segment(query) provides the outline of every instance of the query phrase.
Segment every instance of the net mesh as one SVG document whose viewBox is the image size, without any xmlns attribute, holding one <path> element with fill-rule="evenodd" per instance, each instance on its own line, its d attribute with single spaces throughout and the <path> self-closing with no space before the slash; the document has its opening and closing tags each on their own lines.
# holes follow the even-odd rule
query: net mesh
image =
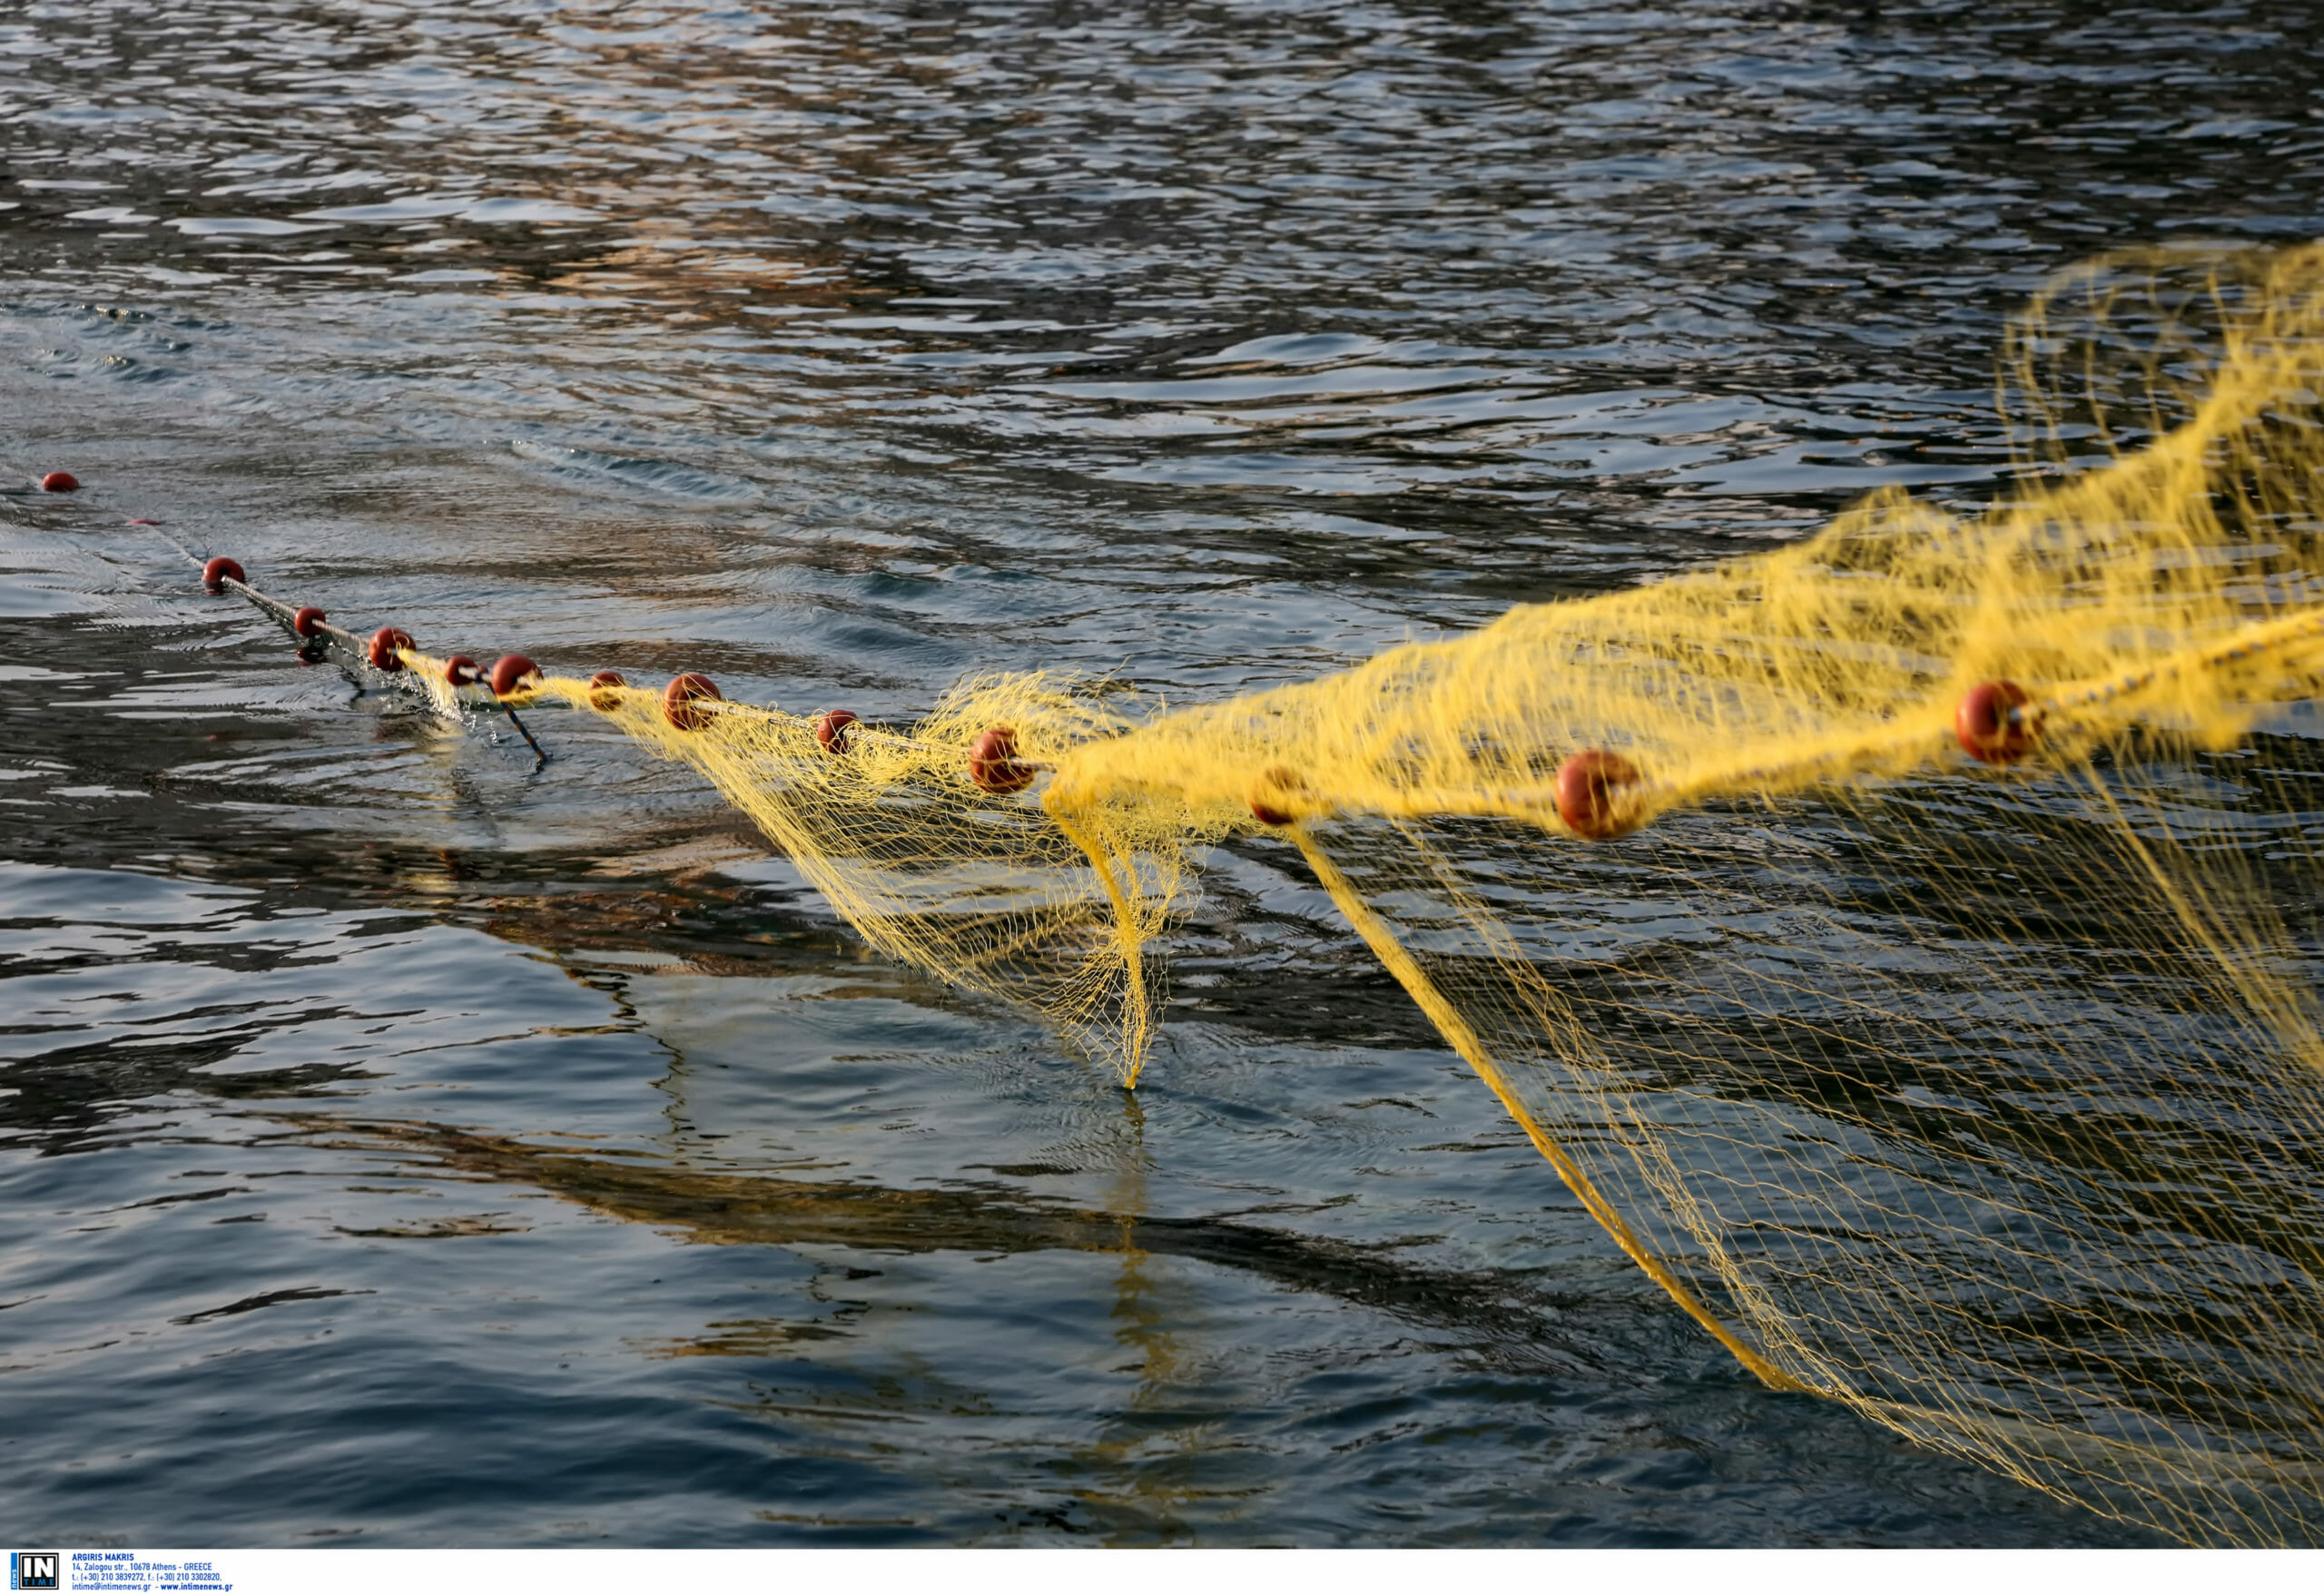
<svg viewBox="0 0 2324 1595">
<path fill-rule="evenodd" d="M 2003 366 L 2002 410 L 2023 442 L 2014 498 L 1965 517 L 1880 492 L 1799 545 L 1590 600 L 1521 607 L 1473 635 L 1396 648 L 1342 674 L 1172 713 L 1106 684 L 1031 674 L 967 681 L 916 725 L 846 727 L 828 746 L 813 717 L 706 700 L 672 720 L 660 693 L 552 675 L 517 698 L 585 707 L 711 780 L 877 947 L 954 983 L 1032 1007 L 1133 1084 L 1152 1041 L 1168 945 L 1218 847 L 1295 846 L 1353 927 L 1627 1253 L 1761 1379 L 1838 1400 L 1917 1441 L 2190 1541 L 2312 1542 L 2323 1526 L 2323 1058 L 2316 993 L 2324 556 L 2314 475 L 2324 464 L 2324 249 L 2112 258 L 2061 279 L 2015 326 Z M 1979 763 L 1958 741 L 1965 700 L 1994 682 L 2017 683 L 2025 702 L 1988 726 L 2018 762 Z M 1610 776 L 1561 810 L 1561 772 L 1591 750 Z"/>
</svg>

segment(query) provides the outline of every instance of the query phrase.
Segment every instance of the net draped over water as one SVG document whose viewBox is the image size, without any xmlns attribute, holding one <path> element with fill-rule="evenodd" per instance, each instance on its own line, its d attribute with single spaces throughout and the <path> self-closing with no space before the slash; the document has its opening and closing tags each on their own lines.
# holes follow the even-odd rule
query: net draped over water
<svg viewBox="0 0 2324 1595">
<path fill-rule="evenodd" d="M 705 698 L 672 720 L 661 692 L 553 675 L 512 698 L 588 708 L 711 780 L 877 947 L 952 983 L 1031 1007 L 1133 1084 L 1151 1048 L 1172 940 L 1220 846 L 1293 845 L 1356 931 L 1624 1250 L 1750 1370 L 2061 1495 L 2196 1541 L 2306 1542 L 2324 1537 L 2323 1046 L 2316 999 L 2324 682 L 2324 250 L 2269 254 L 2117 257 L 2062 279 L 2018 324 L 2004 364 L 2002 412 L 2024 438 L 2018 497 L 1968 518 L 1878 493 L 1799 545 L 1598 598 L 1518 608 L 1474 635 L 1403 646 L 1328 678 L 1172 712 L 1103 684 L 1024 674 L 969 680 L 916 725 L 852 725 Z M 1965 698 L 2011 683 L 1991 730 L 2008 763 L 1969 758 L 1957 726 Z M 1593 752 L 1610 774 L 1577 831 L 1560 773 Z"/>
</svg>

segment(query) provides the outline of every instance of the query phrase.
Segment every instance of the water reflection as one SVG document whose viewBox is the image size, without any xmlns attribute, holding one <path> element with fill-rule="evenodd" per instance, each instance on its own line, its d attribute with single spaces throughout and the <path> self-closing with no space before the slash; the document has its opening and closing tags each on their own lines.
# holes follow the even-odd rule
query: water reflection
<svg viewBox="0 0 2324 1595">
<path fill-rule="evenodd" d="M 857 1254 L 957 1252 L 986 1258 L 1054 1249 L 1119 1257 L 1116 1338 L 1137 1354 L 1146 1383 L 1167 1383 L 1171 1336 L 1162 1325 L 1178 1315 L 1141 1309 L 1140 1298 L 1154 1286 L 1139 1270 L 1149 1256 L 1181 1257 L 1248 1272 L 1280 1288 L 1357 1303 L 1416 1324 L 1455 1329 L 1490 1340 L 1514 1367 L 1607 1372 L 1590 1351 L 1558 1344 L 1542 1314 L 1581 1305 L 1552 1292 L 1543 1295 L 1499 1274 L 1409 1266 L 1389 1247 L 1360 1245 L 1226 1218 L 1184 1218 L 1066 1206 L 998 1180 L 985 1189 L 921 1189 L 700 1170 L 645 1157 L 611 1158 L 438 1125 L 379 1123 L 301 1116 L 284 1119 L 320 1147 L 352 1153 L 393 1152 L 400 1177 L 480 1177 L 492 1183 L 531 1186 L 620 1220 L 680 1230 L 688 1240 L 720 1245 L 832 1246 Z M 764 1336 L 721 1323 L 704 1336 L 662 1345 L 672 1354 L 747 1354 Z M 514 1232 L 468 1217 L 423 1226 L 350 1232 L 407 1238 Z M 830 1337 L 767 1329 L 778 1341 Z"/>
</svg>

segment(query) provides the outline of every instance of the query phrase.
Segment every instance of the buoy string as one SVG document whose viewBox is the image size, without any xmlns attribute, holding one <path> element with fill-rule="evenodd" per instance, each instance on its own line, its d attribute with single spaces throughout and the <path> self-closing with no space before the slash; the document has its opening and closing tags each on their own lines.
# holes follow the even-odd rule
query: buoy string
<svg viewBox="0 0 2324 1595">
<path fill-rule="evenodd" d="M 602 714 L 596 699 L 604 690 L 579 684 L 579 693 L 547 691 L 546 683 L 506 694 L 492 694 L 489 700 L 460 697 L 457 684 L 439 694 L 436 678 L 443 664 L 412 646 L 394 650 L 400 671 L 387 674 L 409 676 L 405 684 L 427 694 L 434 704 L 453 711 L 490 708 L 504 714 L 537 757 L 537 768 L 549 757 L 516 710 L 542 702 L 589 708 Z M 690 700 L 690 711 L 707 719 L 723 714 L 780 724 L 812 736 L 820 715 L 799 716 L 776 708 L 709 697 Z M 261 591 L 246 579 L 221 573 L 215 586 L 237 594 L 287 625 L 302 643 L 312 639 L 295 624 L 300 607 Z M 312 622 L 314 635 L 331 638 L 355 655 L 357 664 L 369 665 L 370 639 L 319 617 Z M 208 569 L 208 561 L 175 538 L 158 521 L 139 517 L 129 523 L 147 529 L 197 568 Z M 850 731 L 916 747 L 918 739 L 851 718 Z M 1030 773 L 1053 773 L 1059 766 L 1053 762 L 1019 757 L 1010 763 Z M 625 685 L 617 694 L 640 691 Z"/>
<path fill-rule="evenodd" d="M 720 718 L 777 726 L 812 739 L 823 711 L 799 714 L 777 706 L 722 698 L 696 698 L 689 701 L 689 710 L 707 722 Z M 656 699 L 661 695 L 652 689 L 628 685 L 612 689 L 594 687 L 579 677 L 546 678 L 541 684 L 508 695 L 504 709 L 512 702 L 525 707 L 545 703 L 569 707 L 586 707 L 602 714 L 591 700 L 607 693 Z M 917 738 L 892 727 L 856 719 L 846 727 L 851 737 L 860 734 L 906 749 L 932 753 L 947 752 L 945 745 Z M 1057 761 L 1029 758 L 1019 754 L 1011 761 L 1025 769 L 1051 773 L 1060 767 Z M 422 669 L 436 663 L 431 657 L 413 651 L 409 655 Z"/>
<path fill-rule="evenodd" d="M 1780 762 L 1699 766 L 1681 781 L 1644 777 L 1605 792 L 1611 828 L 1590 832 L 1591 839 L 1635 829 L 1662 812 L 1738 791 L 1797 788 L 1870 770 L 1922 763 L 1947 742 L 1946 727 L 1915 714 L 1903 721 L 1837 733 L 1823 744 Z M 2012 705 L 2003 713 L 2006 724 L 2022 727 L 2071 728 L 2087 713 L 2136 697 L 2167 682 L 2235 666 L 2324 636 L 2324 609 L 2306 608 L 2290 615 L 2248 624 L 2228 637 L 2179 651 L 2125 674 L 2070 683 Z M 1393 818 L 1462 815 L 1517 819 L 1562 835 L 1583 836 L 1561 815 L 1555 783 L 1507 788 L 1422 789 L 1353 806 L 1311 792 L 1282 805 L 1287 818 L 1317 819 L 1358 812 Z M 491 708 L 505 714 L 541 764 L 548 755 L 516 712 L 519 703 L 552 702 L 597 709 L 598 688 L 547 692 L 547 684 L 486 701 L 460 696 L 458 683 L 437 690 L 442 663 L 409 645 L 395 652 L 415 685 L 448 711 Z M 704 724 L 723 714 L 814 736 L 818 717 L 716 697 L 696 697 L 687 706 Z M 221 574 L 217 586 L 241 595 L 296 631 L 294 606 L 261 591 L 245 579 Z M 364 659 L 369 644 L 357 634 L 318 618 L 313 628 Z M 1011 754 L 1008 763 L 1030 773 L 1055 773 L 1059 763 Z M 206 563 L 153 522 L 141 522 L 197 566 Z M 914 744 L 916 739 L 857 723 L 854 729 Z"/>
<path fill-rule="evenodd" d="M 167 531 L 160 522 L 145 517 L 137 517 L 127 523 L 143 528 L 173 549 L 189 562 L 198 567 L 206 563 L 202 556 L 193 553 Z"/>
<path fill-rule="evenodd" d="M 240 594 L 272 614 L 279 619 L 290 620 L 296 616 L 297 607 L 259 591 L 245 582 L 229 576 L 222 579 L 220 586 Z M 338 639 L 351 648 L 361 651 L 366 641 L 357 634 L 331 624 L 327 620 L 320 620 L 315 623 L 316 630 Z M 294 635 L 300 635 L 293 625 Z"/>
<path fill-rule="evenodd" d="M 1609 792 L 1614 810 L 1626 829 L 1636 829 L 1661 812 L 1740 791 L 1795 788 L 1863 772 L 1926 762 L 1952 742 L 1948 711 L 1931 703 L 1928 722 L 1920 717 L 1836 734 L 1822 745 L 1780 762 L 1700 766 L 1683 780 L 1647 778 Z M 2008 709 L 2007 720 L 2014 725 L 2073 726 L 2080 713 L 2121 703 L 2173 681 L 2235 666 L 2324 637 L 2324 608 L 2308 608 L 2290 615 L 2249 623 L 2227 638 L 2182 649 L 2130 673 L 2069 683 Z M 1288 816 L 1311 820 L 1352 815 L 1416 819 L 1438 816 L 1517 818 L 1560 834 L 1581 836 L 1558 813 L 1555 783 L 1500 788 L 1418 789 L 1354 805 L 1319 793 L 1285 793 L 1280 807 Z"/>
<path fill-rule="evenodd" d="M 245 579 L 222 575 L 217 584 L 221 589 L 234 592 L 290 627 L 302 644 L 311 639 L 296 629 L 298 607 L 260 590 Z M 448 699 L 453 710 L 496 710 L 505 715 L 536 757 L 536 770 L 546 765 L 550 756 L 512 706 L 495 694 L 490 702 L 461 698 L 454 691 Z M 435 682 L 427 674 L 427 667 L 437 663 L 414 648 L 398 648 L 396 655 L 410 682 L 440 705 L 446 702 L 435 691 Z M 315 633 L 338 641 L 355 655 L 358 664 L 368 665 L 369 639 L 320 617 L 312 623 Z M 144 523 L 198 566 L 207 564 L 152 523 Z"/>
<path fill-rule="evenodd" d="M 2139 695 L 2164 683 L 2240 664 L 2294 644 L 2324 635 L 2324 609 L 2307 609 L 2291 615 L 2246 624 L 2229 638 L 2181 650 L 2131 673 L 2070 683 L 2009 709 L 2007 718 L 2014 725 L 2073 724 L 2076 712 L 2101 707 Z M 1890 734 L 1845 736 L 1799 757 L 1777 763 L 1700 770 L 1684 783 L 1645 781 L 1620 794 L 1621 807 L 1645 815 L 1738 789 L 1797 786 L 1853 773 L 1909 762 L 1926 743 L 1942 747 L 1947 739 L 1945 724 L 1924 725 L 1916 717 Z"/>
</svg>

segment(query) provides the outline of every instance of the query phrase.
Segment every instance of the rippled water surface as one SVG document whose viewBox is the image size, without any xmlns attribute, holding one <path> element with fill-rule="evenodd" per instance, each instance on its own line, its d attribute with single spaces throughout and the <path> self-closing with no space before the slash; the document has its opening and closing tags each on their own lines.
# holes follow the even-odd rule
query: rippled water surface
<svg viewBox="0 0 2324 1595">
<path fill-rule="evenodd" d="M 2000 489 L 2007 440 L 1986 397 L 2003 318 L 2050 269 L 2114 246 L 2319 232 L 2319 23 L 2308 5 L 1586 4 L 732 6 L 75 0 L 0 9 L 0 1411 L 6 1516 L 25 1534 L 80 1542 L 2123 1542 L 2135 1533 L 1894 1440 L 1837 1408 L 1760 1389 L 1628 1265 L 1279 855 L 1232 859 L 1235 957 L 1189 965 L 1166 1042 L 1134 1099 L 1032 1025 L 870 958 L 771 852 L 690 779 L 569 718 L 540 718 L 554 762 L 293 656 L 271 621 L 200 590 L 143 517 L 287 596 L 485 657 L 516 645 L 561 667 L 710 671 L 732 696 L 910 715 L 973 667 L 1115 670 L 1183 703 L 1309 674 L 1531 600 L 1605 589 L 1802 530 L 1878 483 L 1964 502 Z"/>
</svg>

